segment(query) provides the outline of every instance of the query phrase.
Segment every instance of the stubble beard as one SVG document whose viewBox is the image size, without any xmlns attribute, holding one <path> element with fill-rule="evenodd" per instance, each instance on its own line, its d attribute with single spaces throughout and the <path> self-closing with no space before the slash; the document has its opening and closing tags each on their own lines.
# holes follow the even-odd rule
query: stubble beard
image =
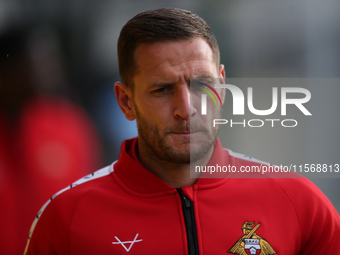
<svg viewBox="0 0 340 255">
<path fill-rule="evenodd" d="M 171 127 L 165 128 L 161 133 L 156 126 L 148 123 L 142 116 L 136 107 L 136 110 L 138 130 L 139 136 L 147 155 L 151 158 L 167 162 L 173 164 L 179 164 L 181 165 L 193 163 L 203 158 L 207 155 L 214 145 L 218 132 L 218 127 L 214 134 L 209 133 L 206 128 L 200 125 L 194 124 L 184 120 L 175 127 Z M 190 138 L 183 138 L 183 146 L 177 145 L 178 149 L 176 149 L 170 145 L 166 138 L 170 134 L 174 133 L 189 132 L 187 131 L 196 132 L 201 131 L 208 137 L 201 144 L 193 146 L 187 146 L 190 142 Z"/>
</svg>

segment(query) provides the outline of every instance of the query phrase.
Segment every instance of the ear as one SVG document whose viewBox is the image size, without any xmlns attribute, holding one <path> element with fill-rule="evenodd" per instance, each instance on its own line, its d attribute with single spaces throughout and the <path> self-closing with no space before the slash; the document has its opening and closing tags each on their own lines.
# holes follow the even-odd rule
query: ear
<svg viewBox="0 0 340 255">
<path fill-rule="evenodd" d="M 117 101 L 120 107 L 120 108 L 128 120 L 132 121 L 132 120 L 136 119 L 136 116 L 134 106 L 132 100 L 132 93 L 131 89 L 124 84 L 120 82 L 116 82 L 114 86 L 115 93 Z"/>
<path fill-rule="evenodd" d="M 225 71 L 224 66 L 225 65 L 221 64 L 219 66 L 219 73 L 220 83 L 223 84 L 225 83 Z M 223 105 L 225 101 L 226 90 L 227 89 L 223 88 L 221 90 L 221 95 L 220 95 L 222 103 Z"/>
</svg>

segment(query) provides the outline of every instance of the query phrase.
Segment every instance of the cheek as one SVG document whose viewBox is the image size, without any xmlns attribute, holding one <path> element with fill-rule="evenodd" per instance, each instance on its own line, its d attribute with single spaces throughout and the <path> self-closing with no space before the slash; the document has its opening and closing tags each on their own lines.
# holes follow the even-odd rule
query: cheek
<svg viewBox="0 0 340 255">
<path fill-rule="evenodd" d="M 144 118 L 152 113 L 152 109 L 154 108 L 152 103 L 147 97 L 143 96 L 137 96 L 134 98 L 134 102 L 133 102 L 135 110 L 136 110 L 137 114 L 143 116 L 143 118 Z"/>
<path fill-rule="evenodd" d="M 173 109 L 172 102 L 166 97 L 153 97 L 146 94 L 137 94 L 134 103 L 137 114 L 143 118 L 149 125 L 156 126 L 159 128 L 171 124 L 173 116 Z"/>
<path fill-rule="evenodd" d="M 169 116 L 168 111 L 169 113 L 169 110 L 166 105 L 162 104 L 152 103 L 147 101 L 143 104 L 138 105 L 137 111 L 139 116 L 143 119 L 143 122 L 151 127 L 155 127 L 160 128 L 168 123 L 167 116 Z"/>
</svg>

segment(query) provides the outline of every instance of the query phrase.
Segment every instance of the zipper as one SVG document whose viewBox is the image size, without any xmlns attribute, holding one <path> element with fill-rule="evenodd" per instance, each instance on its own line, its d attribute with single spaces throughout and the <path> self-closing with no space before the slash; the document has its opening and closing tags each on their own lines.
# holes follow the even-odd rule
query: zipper
<svg viewBox="0 0 340 255">
<path fill-rule="evenodd" d="M 191 255 L 197 255 L 199 254 L 198 250 L 198 246 L 197 233 L 195 220 L 193 203 L 189 198 L 184 195 L 183 191 L 179 188 L 177 188 L 178 193 L 181 199 L 182 204 L 183 214 L 185 222 L 187 236 L 188 248 L 188 254 Z"/>
</svg>

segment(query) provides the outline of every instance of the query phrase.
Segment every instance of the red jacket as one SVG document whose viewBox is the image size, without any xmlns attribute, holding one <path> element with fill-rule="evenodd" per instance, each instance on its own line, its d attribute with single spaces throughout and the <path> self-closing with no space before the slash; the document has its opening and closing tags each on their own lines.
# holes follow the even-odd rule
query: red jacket
<svg viewBox="0 0 340 255">
<path fill-rule="evenodd" d="M 82 179 L 60 192 L 44 205 L 33 224 L 27 248 L 27 254 L 127 254 L 188 254 L 190 249 L 198 249 L 200 255 L 231 254 L 277 254 L 281 255 L 308 254 L 340 254 L 340 219 L 338 213 L 321 191 L 308 180 L 303 178 L 199 178 L 193 186 L 176 189 L 171 187 L 143 167 L 137 159 L 135 151 L 137 139 L 124 141 L 118 162 Z M 233 155 L 230 151 L 223 149 L 218 139 L 215 144 L 215 151 L 208 165 L 225 165 L 242 166 L 261 165 L 251 160 Z M 191 211 L 193 217 L 189 220 Z"/>
</svg>

